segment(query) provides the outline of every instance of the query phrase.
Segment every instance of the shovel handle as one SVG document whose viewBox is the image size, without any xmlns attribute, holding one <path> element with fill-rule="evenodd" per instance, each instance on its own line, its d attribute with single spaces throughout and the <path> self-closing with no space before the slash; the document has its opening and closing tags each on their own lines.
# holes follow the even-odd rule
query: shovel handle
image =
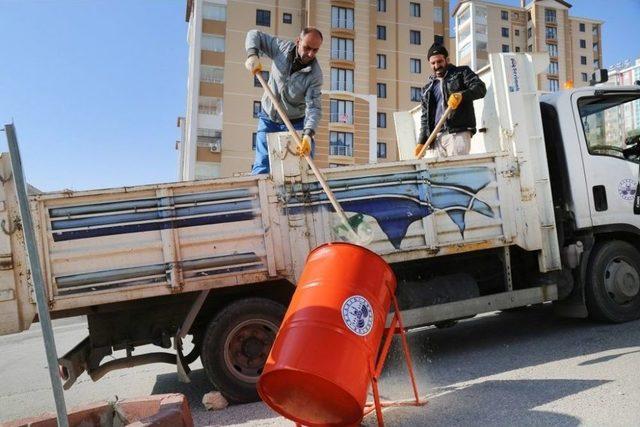
<svg viewBox="0 0 640 427">
<path fill-rule="evenodd" d="M 353 233 L 357 238 L 357 235 L 352 228 L 344 211 L 328 185 L 322 174 L 309 154 L 305 154 L 304 157 L 309 165 L 332 205 L 335 211 L 340 217 L 347 229 Z M 300 145 L 301 141 L 300 137 L 294 128 L 291 122 L 286 114 L 283 110 L 279 102 L 265 81 L 261 73 L 258 71 L 255 75 L 275 107 L 294 140 Z"/>
<path fill-rule="evenodd" d="M 441 128 L 442 128 L 446 120 L 450 114 L 453 109 L 452 107 L 447 107 L 447 108 L 440 119 L 436 124 L 433 130 L 429 136 L 422 149 L 417 156 L 418 159 L 421 159 L 432 144 Z"/>
</svg>

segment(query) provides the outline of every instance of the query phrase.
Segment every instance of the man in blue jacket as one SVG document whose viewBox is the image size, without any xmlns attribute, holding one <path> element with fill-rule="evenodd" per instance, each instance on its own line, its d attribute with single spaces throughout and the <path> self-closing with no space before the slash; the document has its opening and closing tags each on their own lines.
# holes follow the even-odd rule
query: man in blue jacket
<svg viewBox="0 0 640 427">
<path fill-rule="evenodd" d="M 429 79 L 423 89 L 421 101 L 422 106 L 421 127 L 417 145 L 415 151 L 417 155 L 447 108 L 447 101 L 452 93 L 459 93 L 462 97 L 460 105 L 451 112 L 435 141 L 429 149 L 434 149 L 439 157 L 469 154 L 471 138 L 476 131 L 476 122 L 473 104 L 473 100 L 483 98 L 486 93 L 485 83 L 467 66 L 457 67 L 450 63 L 447 50 L 443 45 L 435 44 L 428 50 L 427 58 L 434 73 Z"/>
<path fill-rule="evenodd" d="M 302 143 L 296 148 L 299 155 L 312 153 L 314 134 L 321 117 L 321 90 L 323 82 L 322 71 L 316 59 L 316 55 L 323 41 L 322 33 L 314 27 L 306 27 L 293 42 L 279 39 L 254 29 L 247 33 L 245 44 L 247 55 L 245 66 L 253 75 L 263 70 L 258 56 L 262 54 L 271 58 L 272 62 L 268 84 L 291 121 L 295 129 L 303 131 Z M 256 155 L 252 170 L 253 175 L 269 172 L 269 163 L 267 141 L 267 133 L 286 131 L 287 129 L 270 99 L 265 92 L 262 98 L 256 140 Z"/>
</svg>

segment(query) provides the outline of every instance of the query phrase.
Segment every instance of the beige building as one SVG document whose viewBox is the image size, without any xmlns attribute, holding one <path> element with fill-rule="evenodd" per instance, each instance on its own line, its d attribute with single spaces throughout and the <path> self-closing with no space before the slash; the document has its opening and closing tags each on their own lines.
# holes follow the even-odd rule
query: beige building
<svg viewBox="0 0 640 427">
<path fill-rule="evenodd" d="M 569 16 L 570 3 L 560 0 L 534 0 L 526 4 L 522 1 L 519 7 L 477 0 L 462 0 L 457 4 L 453 14 L 455 19 L 456 49 L 456 64 L 461 65 L 469 65 L 472 69 L 477 70 L 488 64 L 488 53 L 501 52 L 549 52 L 550 64 L 547 74 L 539 77 L 539 90 L 557 91 L 570 81 L 575 87 L 587 85 L 593 70 L 602 67 L 602 29 L 603 21 L 592 19 Z"/>
<path fill-rule="evenodd" d="M 183 136 L 177 146 L 179 153 L 179 178 L 185 180 L 227 176 L 249 172 L 254 158 L 253 144 L 257 123 L 256 114 L 263 91 L 243 67 L 246 56 L 244 44 L 247 31 L 254 28 L 292 41 L 306 25 L 316 26 L 323 33 L 324 43 L 317 57 L 324 73 L 323 100 L 323 118 L 316 132 L 315 160 L 320 167 L 390 161 L 397 160 L 393 112 L 411 108 L 419 102 L 420 91 L 430 73 L 426 52 L 435 39 L 449 47 L 448 0 L 250 0 L 187 0 L 186 19 L 188 23 L 189 61 L 187 116 L 178 122 Z M 268 73 L 270 61 L 263 57 L 264 68 Z"/>
</svg>

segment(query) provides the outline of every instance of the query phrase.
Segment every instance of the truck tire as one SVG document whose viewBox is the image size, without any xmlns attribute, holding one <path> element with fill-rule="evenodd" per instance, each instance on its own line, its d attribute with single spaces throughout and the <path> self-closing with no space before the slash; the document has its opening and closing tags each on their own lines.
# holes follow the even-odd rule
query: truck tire
<svg viewBox="0 0 640 427">
<path fill-rule="evenodd" d="M 640 318 L 640 254 L 636 248 L 627 242 L 615 240 L 597 244 L 593 249 L 587 270 L 586 285 L 586 301 L 589 317 L 595 320 L 618 323 L 634 320 Z"/>
<path fill-rule="evenodd" d="M 201 358 L 208 379 L 227 400 L 233 403 L 253 402 L 259 400 L 256 388 L 256 384 L 268 355 L 285 312 L 284 306 L 272 300 L 261 298 L 248 298 L 234 302 L 219 312 L 208 325 L 202 343 Z"/>
</svg>

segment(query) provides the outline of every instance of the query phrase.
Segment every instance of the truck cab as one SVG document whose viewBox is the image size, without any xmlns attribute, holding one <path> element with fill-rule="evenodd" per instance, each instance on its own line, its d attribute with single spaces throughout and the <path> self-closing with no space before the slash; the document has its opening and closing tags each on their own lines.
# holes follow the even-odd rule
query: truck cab
<svg viewBox="0 0 640 427">
<path fill-rule="evenodd" d="M 543 95 L 541 99 L 541 109 L 554 203 L 564 264 L 571 264 L 571 260 L 581 258 L 581 263 L 575 278 L 577 284 L 570 297 L 559 304 L 560 310 L 568 309 L 567 314 L 586 314 L 585 309 L 593 317 L 611 321 L 620 321 L 635 318 L 640 310 L 640 272 L 637 267 L 640 260 L 640 218 L 634 211 L 634 206 L 640 161 L 640 86 L 611 86 L 604 84 Z"/>
</svg>

